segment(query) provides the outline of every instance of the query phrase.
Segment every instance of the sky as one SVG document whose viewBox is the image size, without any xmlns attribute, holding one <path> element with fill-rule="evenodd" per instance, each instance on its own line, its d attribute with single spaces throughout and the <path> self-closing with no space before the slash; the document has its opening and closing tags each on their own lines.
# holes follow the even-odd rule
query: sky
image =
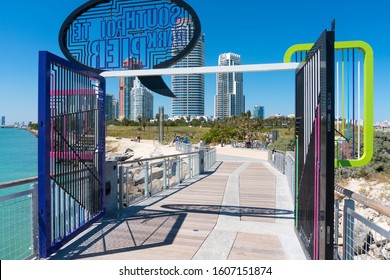
<svg viewBox="0 0 390 280">
<path fill-rule="evenodd" d="M 323 31 L 330 28 L 332 20 L 336 19 L 336 41 L 363 40 L 370 44 L 374 50 L 375 76 L 374 118 L 376 122 L 390 119 L 390 0 L 373 0 L 368 2 L 361 0 L 330 0 L 326 1 L 288 0 L 271 1 L 255 0 L 238 1 L 228 0 L 185 0 L 192 6 L 199 16 L 205 38 L 205 66 L 217 66 L 219 54 L 230 52 L 241 54 L 242 64 L 281 63 L 285 52 L 292 44 L 315 42 Z M 86 1 L 82 0 L 65 1 L 61 0 L 20 0 L 18 1 L 2 1 L 0 13 L 0 116 L 6 116 L 7 125 L 16 122 L 37 122 L 38 94 L 38 52 L 43 49 L 63 57 L 58 42 L 58 33 L 63 22 L 68 15 Z M 279 114 L 286 115 L 294 113 L 295 95 L 295 71 L 244 74 L 244 93 L 246 97 L 246 110 L 252 110 L 255 105 L 265 106 L 265 115 Z M 205 75 L 205 114 L 209 116 L 214 114 L 214 97 L 216 93 L 216 75 Z M 164 106 L 165 112 L 171 115 L 171 98 L 154 95 L 155 114 L 160 106 Z M 107 79 L 107 91 L 118 98 L 118 79 Z"/>
</svg>

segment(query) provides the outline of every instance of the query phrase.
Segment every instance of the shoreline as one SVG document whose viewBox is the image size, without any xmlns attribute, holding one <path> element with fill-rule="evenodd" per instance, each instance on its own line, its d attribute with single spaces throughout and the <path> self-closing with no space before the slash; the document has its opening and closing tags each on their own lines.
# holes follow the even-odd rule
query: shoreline
<svg viewBox="0 0 390 280">
<path fill-rule="evenodd" d="M 25 130 L 27 130 L 37 138 L 38 138 L 38 130 L 28 128 Z"/>
</svg>

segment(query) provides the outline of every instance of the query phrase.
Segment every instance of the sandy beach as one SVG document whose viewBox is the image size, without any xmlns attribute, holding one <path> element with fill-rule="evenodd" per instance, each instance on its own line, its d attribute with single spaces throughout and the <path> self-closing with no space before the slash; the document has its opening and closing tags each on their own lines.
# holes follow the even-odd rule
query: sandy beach
<svg viewBox="0 0 390 280">
<path fill-rule="evenodd" d="M 118 154 L 124 154 L 128 148 L 134 151 L 133 159 L 144 158 L 142 159 L 153 157 L 157 154 L 163 156 L 179 154 L 180 152 L 175 150 L 175 144 L 167 145 L 161 145 L 158 141 L 152 140 L 143 140 L 139 143 L 128 138 L 123 138 L 107 137 L 106 142 L 106 152 L 108 156 L 113 153 Z M 222 148 L 220 144 L 216 146 L 213 146 L 217 149 L 217 154 L 225 155 L 229 155 L 249 158 L 262 159 L 266 160 L 268 156 L 267 151 L 252 149 L 234 148 L 230 145 L 224 145 Z"/>
<path fill-rule="evenodd" d="M 123 154 L 129 149 L 133 150 L 134 155 L 131 159 L 142 159 L 154 157 L 158 155 L 165 156 L 179 154 L 180 152 L 176 150 L 174 145 L 161 145 L 158 141 L 152 140 L 141 140 L 140 143 L 128 138 L 124 138 L 106 137 L 106 155 L 109 156 L 113 154 Z"/>
</svg>

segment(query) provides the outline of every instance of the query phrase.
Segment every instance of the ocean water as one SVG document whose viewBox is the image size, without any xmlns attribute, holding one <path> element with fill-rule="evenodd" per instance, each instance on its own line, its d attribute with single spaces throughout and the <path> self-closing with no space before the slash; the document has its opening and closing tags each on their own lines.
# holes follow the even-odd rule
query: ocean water
<svg viewBox="0 0 390 280">
<path fill-rule="evenodd" d="M 31 197 L 25 196 L 9 199 L 9 195 L 23 191 L 31 188 L 31 184 L 0 190 L 0 259 L 5 260 L 13 260 L 24 259 L 32 255 L 32 231 L 33 227 L 32 220 L 32 202 Z M 37 176 L 38 156 L 37 138 L 29 132 L 24 130 L 11 128 L 0 128 L 0 183 L 5 182 L 29 178 Z"/>
<path fill-rule="evenodd" d="M 10 128 L 0 128 L 0 183 L 33 177 L 36 177 L 38 173 L 37 169 L 38 167 L 38 139 L 28 131 L 20 129 Z"/>
</svg>

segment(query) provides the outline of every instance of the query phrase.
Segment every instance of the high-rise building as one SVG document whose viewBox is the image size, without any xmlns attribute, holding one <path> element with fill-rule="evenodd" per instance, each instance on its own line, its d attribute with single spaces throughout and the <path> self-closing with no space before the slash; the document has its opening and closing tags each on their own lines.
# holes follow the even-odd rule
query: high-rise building
<svg viewBox="0 0 390 280">
<path fill-rule="evenodd" d="M 254 118 L 258 117 L 264 119 L 264 106 L 255 105 L 254 108 L 252 116 Z"/>
<path fill-rule="evenodd" d="M 153 119 L 153 95 L 151 91 L 142 85 L 138 78 L 135 78 L 133 87 L 130 93 L 130 120 L 138 121 L 138 116 L 140 116 L 144 119 L 146 118 Z"/>
<path fill-rule="evenodd" d="M 122 119 L 127 118 L 125 119 L 130 119 L 130 113 L 131 115 L 130 108 L 131 107 L 130 100 L 130 94 L 134 84 L 134 77 L 121 77 L 120 79 L 119 96 L 119 118 Z M 131 57 L 123 62 L 123 69 L 127 70 L 132 69 L 138 69 L 142 68 L 142 63 L 140 62 L 135 62 Z"/>
<path fill-rule="evenodd" d="M 2 116 L 1 119 L 1 126 L 5 126 L 5 116 Z"/>
<path fill-rule="evenodd" d="M 243 94 L 243 73 L 218 73 L 217 76 L 217 93 L 215 97 L 215 108 L 214 117 L 222 119 L 226 117 L 236 116 L 241 114 L 241 113 L 245 112 L 245 97 Z M 231 53 L 227 53 L 219 55 L 218 66 L 226 66 L 241 65 L 241 56 L 237 54 Z"/>
<path fill-rule="evenodd" d="M 204 116 L 204 75 L 200 74 L 194 74 L 190 75 L 173 76 L 172 81 L 172 92 L 175 94 L 176 98 L 172 99 L 172 116 Z M 177 55 L 190 41 L 194 33 L 194 22 L 186 18 L 186 20 L 178 20 L 178 26 L 172 29 L 173 37 L 172 52 L 173 56 Z M 172 67 L 178 68 L 189 67 L 200 67 L 204 66 L 204 33 L 200 37 L 192 52 Z"/>
<path fill-rule="evenodd" d="M 113 95 L 109 94 L 106 94 L 105 103 L 105 114 L 106 120 L 110 120 L 114 119 L 113 114 L 113 105 L 112 107 L 113 101 Z"/>
<path fill-rule="evenodd" d="M 119 103 L 120 105 L 119 100 L 114 98 L 112 104 L 113 115 L 113 119 L 119 119 L 119 107 L 120 109 Z"/>
</svg>

